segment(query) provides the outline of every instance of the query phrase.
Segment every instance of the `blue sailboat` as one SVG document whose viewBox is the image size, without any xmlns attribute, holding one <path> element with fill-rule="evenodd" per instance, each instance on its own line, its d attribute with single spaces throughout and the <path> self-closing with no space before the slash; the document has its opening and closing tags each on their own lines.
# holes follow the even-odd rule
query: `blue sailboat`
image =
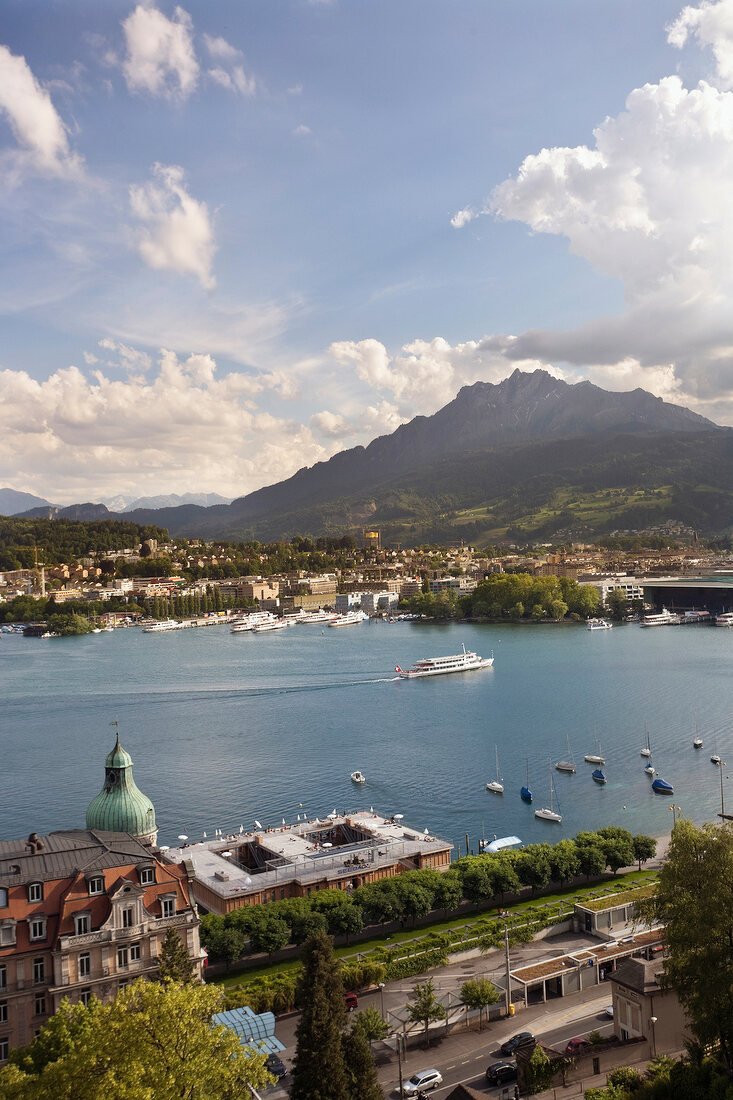
<svg viewBox="0 0 733 1100">
<path fill-rule="evenodd" d="M 607 778 L 601 768 L 597 768 L 592 772 L 592 776 L 593 780 L 600 784 L 604 784 L 607 782 Z"/>
<path fill-rule="evenodd" d="M 527 774 L 526 785 L 522 786 L 520 792 L 521 798 L 526 802 L 531 803 L 533 799 L 533 795 L 529 786 L 529 778 L 528 759 L 527 762 Z"/>
</svg>

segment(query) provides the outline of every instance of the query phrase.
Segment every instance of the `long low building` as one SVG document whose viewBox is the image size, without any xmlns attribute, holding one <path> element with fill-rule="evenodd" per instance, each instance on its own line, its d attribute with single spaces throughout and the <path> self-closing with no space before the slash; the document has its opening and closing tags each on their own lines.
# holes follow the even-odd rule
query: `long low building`
<svg viewBox="0 0 733 1100">
<path fill-rule="evenodd" d="M 327 817 L 269 829 L 233 834 L 160 851 L 165 861 L 184 865 L 193 897 L 199 906 L 212 913 L 224 914 L 237 908 L 285 898 L 307 896 L 314 891 L 329 888 L 352 890 L 363 884 L 396 875 L 402 872 L 427 867 L 444 870 L 450 866 L 452 845 L 446 841 L 403 825 L 400 815 L 387 819 L 370 810 L 344 815 L 333 813 Z"/>
</svg>

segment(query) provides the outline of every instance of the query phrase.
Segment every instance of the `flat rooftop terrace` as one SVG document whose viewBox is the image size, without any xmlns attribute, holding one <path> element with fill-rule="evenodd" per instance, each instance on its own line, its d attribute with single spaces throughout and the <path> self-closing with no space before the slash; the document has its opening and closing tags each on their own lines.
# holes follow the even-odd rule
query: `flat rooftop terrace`
<svg viewBox="0 0 733 1100">
<path fill-rule="evenodd" d="M 194 879 L 223 900 L 271 889 L 286 882 L 296 882 L 305 885 L 352 875 L 368 870 L 393 866 L 396 862 L 452 849 L 449 842 L 402 824 L 401 814 L 388 819 L 371 810 L 343 815 L 333 813 L 322 819 L 315 819 L 263 830 L 257 829 L 204 840 L 195 843 L 161 849 L 161 857 L 168 862 L 189 864 Z"/>
</svg>

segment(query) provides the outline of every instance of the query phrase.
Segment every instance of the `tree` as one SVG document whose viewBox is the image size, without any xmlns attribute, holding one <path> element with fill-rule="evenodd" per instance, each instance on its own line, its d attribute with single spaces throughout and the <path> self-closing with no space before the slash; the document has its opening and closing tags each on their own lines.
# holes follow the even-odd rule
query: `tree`
<svg viewBox="0 0 733 1100">
<path fill-rule="evenodd" d="M 253 951 L 266 953 L 271 957 L 274 952 L 280 950 L 290 942 L 290 928 L 286 921 L 271 913 L 263 913 L 261 920 L 254 924 L 250 932 L 250 943 Z"/>
<path fill-rule="evenodd" d="M 612 619 L 616 621 L 622 621 L 628 613 L 629 602 L 624 589 L 616 588 L 610 591 L 606 598 L 606 608 Z"/>
<path fill-rule="evenodd" d="M 169 927 L 160 950 L 159 959 L 159 975 L 161 980 L 169 979 L 184 984 L 192 982 L 194 977 L 194 965 L 175 927 Z"/>
<path fill-rule="evenodd" d="M 407 1007 L 409 1020 L 414 1023 L 423 1023 L 427 1046 L 429 1026 L 431 1022 L 446 1018 L 447 1013 L 445 1008 L 436 998 L 433 981 L 430 979 L 423 983 L 416 983 L 411 998 L 412 1004 L 408 1002 Z"/>
<path fill-rule="evenodd" d="M 479 1030 L 482 1030 L 483 1009 L 498 1002 L 501 996 L 500 991 L 486 978 L 468 980 L 461 988 L 460 997 L 461 1002 L 469 1008 L 479 1010 Z"/>
<path fill-rule="evenodd" d="M 634 859 L 638 862 L 639 870 L 641 870 L 642 864 L 655 856 L 656 852 L 657 842 L 654 838 L 641 834 L 633 836 L 632 841 Z"/>
<path fill-rule="evenodd" d="M 293 1068 L 291 1092 L 291 1100 L 341 1100 L 351 1094 L 351 1084 L 345 1062 L 341 1039 L 346 1020 L 343 984 L 330 937 L 322 932 L 316 932 L 305 942 L 303 954 L 303 969 L 298 983 L 297 1000 L 303 1007 L 296 1033 L 296 1051 Z"/>
<path fill-rule="evenodd" d="M 638 903 L 639 910 L 649 922 L 663 924 L 670 956 L 664 960 L 663 984 L 675 990 L 685 1010 L 691 1031 L 702 1046 L 717 1045 L 729 1077 L 733 1078 L 733 828 L 727 823 L 719 826 L 707 824 L 700 828 L 681 818 L 674 827 L 667 857 L 660 871 L 655 895 Z"/>
<path fill-rule="evenodd" d="M 353 1026 L 360 1028 L 369 1042 L 384 1039 L 389 1033 L 389 1026 L 382 1016 L 379 1010 L 374 1006 L 370 1006 L 364 1009 L 357 1015 Z"/>
<path fill-rule="evenodd" d="M 222 926 L 211 927 L 207 934 L 206 941 L 207 948 L 214 957 L 222 960 L 229 966 L 244 955 L 245 938 L 243 934 L 235 928 Z"/>
<path fill-rule="evenodd" d="M 369 1040 L 363 1028 L 358 1025 L 358 1017 L 353 1026 L 343 1037 L 343 1055 L 350 1086 L 349 1091 L 346 1095 L 350 1100 L 384 1100 L 384 1094 L 379 1084 L 376 1067 Z"/>
<path fill-rule="evenodd" d="M 13 1061 L 26 1078 L 21 1084 L 16 1073 L 17 1096 L 27 1100 L 94 1100 L 111 1095 L 117 1100 L 139 1100 L 154 1096 L 158 1100 L 229 1100 L 248 1095 L 247 1084 L 260 1088 L 274 1080 L 264 1067 L 264 1057 L 245 1050 L 232 1030 L 211 1024 L 212 1015 L 220 1010 L 224 996 L 215 987 L 167 982 L 161 984 L 139 980 L 120 993 L 112 1004 L 102 1006 L 92 998 L 89 1005 L 64 1003 L 28 1048 L 13 1053 Z M 5 1094 L 0 1073 L 0 1092 Z"/>
</svg>

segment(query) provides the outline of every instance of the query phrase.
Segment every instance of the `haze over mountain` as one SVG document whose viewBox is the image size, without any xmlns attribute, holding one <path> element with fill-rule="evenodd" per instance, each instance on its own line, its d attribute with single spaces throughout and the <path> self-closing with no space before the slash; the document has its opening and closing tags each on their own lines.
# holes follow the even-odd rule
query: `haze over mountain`
<svg viewBox="0 0 733 1100">
<path fill-rule="evenodd" d="M 627 393 L 607 392 L 588 382 L 568 384 L 541 370 L 526 374 L 518 370 L 499 384 L 479 382 L 463 388 L 453 401 L 430 417 L 418 417 L 365 447 L 356 447 L 225 505 L 126 510 L 124 518 L 168 528 L 175 535 L 268 540 L 300 533 L 313 535 L 357 532 L 364 523 L 379 525 L 387 537 L 407 543 L 432 539 L 515 537 L 580 530 L 590 532 L 642 526 L 674 519 L 707 530 L 725 530 L 733 517 L 733 431 L 639 389 Z M 113 515 L 103 505 L 85 504 L 57 510 L 34 509 L 32 514 L 95 520 Z"/>
<path fill-rule="evenodd" d="M 45 507 L 55 507 L 46 500 L 33 494 L 19 491 L 7 487 L 0 489 L 0 515 L 12 516 L 20 514 L 34 508 Z"/>
</svg>

